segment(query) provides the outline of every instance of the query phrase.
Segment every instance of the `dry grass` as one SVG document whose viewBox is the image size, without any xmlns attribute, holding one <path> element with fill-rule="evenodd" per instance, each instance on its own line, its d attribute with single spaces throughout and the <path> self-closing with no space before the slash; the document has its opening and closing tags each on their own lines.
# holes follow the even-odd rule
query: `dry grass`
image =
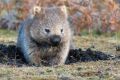
<svg viewBox="0 0 120 80">
<path fill-rule="evenodd" d="M 0 79 L 3 80 L 60 80 L 60 79 L 64 80 L 68 79 L 68 80 L 72 79 L 70 80 L 81 80 L 79 79 L 86 80 L 115 80 L 120 78 L 120 62 L 118 61 L 98 61 L 96 62 L 91 62 L 81 63 L 77 63 L 69 65 L 58 66 L 54 67 L 19 67 L 21 68 L 15 67 L 7 67 L 9 66 L 0 67 Z"/>
</svg>

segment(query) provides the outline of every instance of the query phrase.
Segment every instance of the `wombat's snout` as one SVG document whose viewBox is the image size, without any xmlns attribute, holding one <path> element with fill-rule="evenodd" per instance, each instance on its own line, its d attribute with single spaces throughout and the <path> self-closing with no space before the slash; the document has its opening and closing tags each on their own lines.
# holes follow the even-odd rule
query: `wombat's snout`
<svg viewBox="0 0 120 80">
<path fill-rule="evenodd" d="M 59 45 L 61 41 L 61 37 L 57 35 L 52 36 L 50 37 L 50 41 L 53 46 L 58 46 Z"/>
</svg>

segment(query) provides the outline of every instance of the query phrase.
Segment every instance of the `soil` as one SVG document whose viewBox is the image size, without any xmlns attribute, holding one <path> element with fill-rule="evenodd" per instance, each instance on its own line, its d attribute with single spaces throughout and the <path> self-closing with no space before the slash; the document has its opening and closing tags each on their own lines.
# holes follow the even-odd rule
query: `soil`
<svg viewBox="0 0 120 80">
<path fill-rule="evenodd" d="M 99 51 L 96 51 L 92 50 L 89 48 L 85 50 L 83 50 L 79 48 L 80 49 L 71 49 L 68 56 L 67 61 L 66 59 L 66 64 L 69 64 L 79 62 L 87 62 L 92 61 L 105 60 L 109 60 L 114 59 L 113 56 L 110 55 Z M 17 49 L 15 45 L 8 45 L 0 44 L 0 62 L 1 64 L 14 65 L 19 67 L 24 65 L 28 66 L 27 65 L 25 61 L 24 58 L 21 54 L 21 52 Z M 117 58 L 119 58 L 118 56 Z"/>
</svg>

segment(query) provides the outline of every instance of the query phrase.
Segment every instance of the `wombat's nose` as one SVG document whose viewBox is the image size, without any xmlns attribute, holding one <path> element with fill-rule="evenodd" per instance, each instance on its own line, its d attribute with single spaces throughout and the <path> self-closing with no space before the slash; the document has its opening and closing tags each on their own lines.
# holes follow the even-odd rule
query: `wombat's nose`
<svg viewBox="0 0 120 80">
<path fill-rule="evenodd" d="M 58 44 L 62 41 L 61 40 L 60 36 L 55 35 L 50 38 L 50 42 L 51 42 L 53 46 L 55 46 L 60 45 Z"/>
</svg>

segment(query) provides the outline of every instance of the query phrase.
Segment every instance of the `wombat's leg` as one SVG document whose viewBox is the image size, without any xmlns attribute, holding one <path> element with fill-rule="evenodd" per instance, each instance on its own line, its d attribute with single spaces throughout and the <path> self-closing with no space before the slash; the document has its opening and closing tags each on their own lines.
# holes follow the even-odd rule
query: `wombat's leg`
<svg viewBox="0 0 120 80">
<path fill-rule="evenodd" d="M 63 65 L 65 62 L 69 52 L 70 47 L 70 43 L 68 42 L 69 43 L 65 43 L 61 50 L 61 52 L 59 52 L 57 56 L 53 59 L 51 64 L 54 65 Z"/>
<path fill-rule="evenodd" d="M 60 65 L 60 59 L 63 59 L 59 56 L 57 56 L 53 58 L 49 61 L 49 65 L 51 66 L 56 65 Z M 61 63 L 61 65 L 62 65 L 62 64 Z"/>
<path fill-rule="evenodd" d="M 32 47 L 29 48 L 30 52 L 29 54 L 30 60 L 30 64 L 32 64 L 33 66 L 33 64 L 37 66 L 41 65 L 41 54 L 39 48 L 36 46 Z"/>
<path fill-rule="evenodd" d="M 40 52 L 39 51 L 35 51 L 35 52 L 31 54 L 31 60 L 32 64 L 37 65 L 35 66 L 40 66 L 41 64 Z"/>
</svg>

